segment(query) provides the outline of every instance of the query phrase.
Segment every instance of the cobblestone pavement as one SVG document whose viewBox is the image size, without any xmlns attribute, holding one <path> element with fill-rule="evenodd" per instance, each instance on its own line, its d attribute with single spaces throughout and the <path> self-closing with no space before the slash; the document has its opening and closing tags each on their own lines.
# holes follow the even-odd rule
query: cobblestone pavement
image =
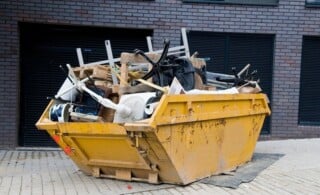
<svg viewBox="0 0 320 195">
<path fill-rule="evenodd" d="M 50 150 L 21 148 L 13 151 L 4 150 L 0 150 L 0 194 L 46 194 L 44 195 L 54 194 L 141 194 L 145 195 L 152 194 L 256 194 L 320 194 L 320 139 L 303 139 L 297 140 L 270 141 L 258 142 L 256 152 L 263 153 L 280 153 L 286 155 L 259 174 L 257 178 L 251 182 L 242 184 L 236 189 L 218 187 L 197 182 L 184 187 L 164 184 L 160 185 L 154 185 L 136 182 L 126 182 L 109 179 L 97 179 L 93 177 L 87 176 L 80 172 L 72 162 L 64 153 L 57 149 Z"/>
</svg>

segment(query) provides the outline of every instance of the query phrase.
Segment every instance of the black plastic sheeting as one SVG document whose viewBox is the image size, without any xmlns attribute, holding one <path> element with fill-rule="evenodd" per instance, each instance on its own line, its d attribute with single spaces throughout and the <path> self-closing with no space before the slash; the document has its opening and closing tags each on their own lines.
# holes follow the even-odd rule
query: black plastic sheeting
<svg viewBox="0 0 320 195">
<path fill-rule="evenodd" d="M 260 173 L 278 160 L 285 155 L 281 154 L 277 154 L 259 153 L 255 153 L 252 158 L 252 161 L 249 162 L 239 167 L 233 172 L 226 173 L 221 175 L 213 176 L 200 180 L 201 183 L 209 184 L 222 187 L 234 188 L 234 189 L 238 188 L 241 183 L 248 183 L 254 180 Z"/>
</svg>

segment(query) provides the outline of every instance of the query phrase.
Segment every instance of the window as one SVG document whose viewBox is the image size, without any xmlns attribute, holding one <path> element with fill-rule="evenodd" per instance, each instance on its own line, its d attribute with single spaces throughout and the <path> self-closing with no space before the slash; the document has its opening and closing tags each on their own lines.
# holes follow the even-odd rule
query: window
<svg viewBox="0 0 320 195">
<path fill-rule="evenodd" d="M 306 7 L 320 7 L 320 0 L 306 0 Z"/>
<path fill-rule="evenodd" d="M 191 2 L 208 3 L 225 4 L 238 4 L 255 5 L 265 5 L 274 6 L 278 5 L 279 0 L 183 0 L 183 2 Z"/>
<path fill-rule="evenodd" d="M 301 64 L 300 92 L 299 101 L 299 124 L 304 125 L 320 125 L 320 106 L 319 102 L 320 98 L 320 76 L 319 78 L 320 72 L 320 37 L 304 36 L 303 39 L 302 55 Z"/>
</svg>

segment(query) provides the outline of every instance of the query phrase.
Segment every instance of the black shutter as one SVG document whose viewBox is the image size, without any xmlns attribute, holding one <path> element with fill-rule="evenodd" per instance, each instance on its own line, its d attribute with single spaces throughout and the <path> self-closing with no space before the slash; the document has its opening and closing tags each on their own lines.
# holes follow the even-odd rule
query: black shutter
<svg viewBox="0 0 320 195">
<path fill-rule="evenodd" d="M 299 124 L 306 125 L 320 125 L 320 106 L 319 102 L 320 98 L 320 54 L 320 37 L 303 36 L 303 41 L 302 55 L 301 72 L 300 84 L 299 115 Z"/>
<path fill-rule="evenodd" d="M 260 80 L 261 87 L 271 100 L 272 90 L 272 80 L 274 39 L 274 35 L 248 34 L 221 33 L 190 31 L 188 35 L 190 48 L 192 53 L 198 50 L 200 57 L 212 59 L 207 62 L 207 70 L 213 72 L 219 73 L 232 74 L 231 68 L 235 66 L 239 72 L 246 64 L 251 64 L 250 71 L 257 69 Z M 270 119 L 268 116 L 261 133 L 269 133 L 270 123 Z"/>
<path fill-rule="evenodd" d="M 212 33 L 208 33 L 193 31 L 192 31 L 188 34 L 188 38 L 191 55 L 198 50 L 199 56 L 206 59 L 207 66 L 207 70 L 213 72 L 217 72 L 222 73 L 226 71 L 225 67 L 227 56 L 225 55 L 227 47 L 226 42 L 226 36 L 222 34 L 214 34 L 214 39 Z"/>
<path fill-rule="evenodd" d="M 64 26 L 37 24 L 21 23 L 20 26 L 21 46 L 20 50 L 21 56 L 21 89 L 20 112 L 20 126 L 19 145 L 24 146 L 55 146 L 55 144 L 45 131 L 39 131 L 35 128 L 35 124 L 48 103 L 47 96 L 53 97 L 65 79 L 65 76 L 58 66 L 69 63 L 73 66 L 77 66 L 78 62 L 76 52 L 77 47 L 82 48 L 83 55 L 85 63 L 108 59 L 107 58 L 104 41 L 110 39 L 113 50 L 114 57 L 119 57 L 122 51 L 132 52 L 136 48 L 147 50 L 147 45 L 145 37 L 152 35 L 152 30 L 116 29 L 107 28 Z"/>
<path fill-rule="evenodd" d="M 230 35 L 229 38 L 229 48 L 227 69 L 231 75 L 231 68 L 235 66 L 239 72 L 246 64 L 251 64 L 250 70 L 258 70 L 258 76 L 261 80 L 260 85 L 264 91 L 271 99 L 272 85 L 272 79 L 273 57 L 273 35 Z"/>
</svg>

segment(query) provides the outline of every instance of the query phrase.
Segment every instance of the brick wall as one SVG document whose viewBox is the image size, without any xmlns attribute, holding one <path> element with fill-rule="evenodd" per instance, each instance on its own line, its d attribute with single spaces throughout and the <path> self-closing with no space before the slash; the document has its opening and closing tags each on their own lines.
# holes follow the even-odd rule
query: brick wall
<svg viewBox="0 0 320 195">
<path fill-rule="evenodd" d="M 253 33 L 276 34 L 274 59 L 272 119 L 270 138 L 307 137 L 320 137 L 320 127 L 298 126 L 299 83 L 302 42 L 302 35 L 320 35 L 320 9 L 312 8 L 304 8 L 305 0 L 279 0 L 279 6 L 255 6 L 196 3 L 184 3 L 180 0 L 157 0 L 153 1 L 133 0 L 70 0 L 66 1 L 60 0 L 1 0 L 0 5 L 0 63 L 1 67 L 0 78 L 0 148 L 11 148 L 17 146 L 19 113 L 19 29 L 18 22 L 31 22 L 53 24 L 62 24 L 96 26 L 154 29 L 155 47 L 161 49 L 163 38 L 169 38 L 173 45 L 178 45 L 180 41 L 180 28 L 185 27 L 190 30 L 221 32 Z"/>
</svg>

